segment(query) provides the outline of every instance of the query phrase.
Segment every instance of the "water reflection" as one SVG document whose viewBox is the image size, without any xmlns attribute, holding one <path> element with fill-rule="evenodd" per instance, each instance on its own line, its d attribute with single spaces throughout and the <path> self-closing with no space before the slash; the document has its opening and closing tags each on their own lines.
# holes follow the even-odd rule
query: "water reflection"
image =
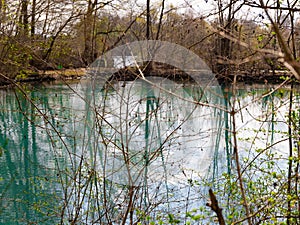
<svg viewBox="0 0 300 225">
<path fill-rule="evenodd" d="M 50 138 L 47 134 L 46 124 L 36 108 L 27 99 L 23 97 L 23 93 L 16 90 L 9 90 L 7 91 L 1 90 L 1 124 L 1 132 L 0 137 L 1 155 L 0 159 L 1 163 L 0 175 L 1 205 L 1 215 L 0 220 L 3 224 L 34 223 L 41 221 L 47 222 L 52 225 L 57 217 L 58 209 L 56 205 L 57 199 L 61 199 L 60 189 L 56 182 L 56 163 Z M 43 93 L 28 90 L 30 99 L 35 99 L 41 110 L 49 111 L 48 105 L 50 98 L 46 97 Z"/>
<path fill-rule="evenodd" d="M 96 223 L 119 223 L 128 214 L 128 221 L 137 219 L 139 214 L 129 215 L 131 211 L 138 209 L 154 218 L 172 212 L 182 215 L 188 211 L 205 204 L 208 186 L 203 186 L 203 181 L 218 182 L 219 175 L 224 172 L 231 174 L 232 156 L 230 115 L 219 108 L 231 108 L 231 92 L 227 89 L 220 90 L 216 88 L 204 95 L 201 89 L 195 85 L 185 86 L 179 84 L 162 82 L 162 89 L 152 84 L 158 84 L 161 80 L 152 80 L 152 83 L 139 82 L 115 83 L 112 89 L 94 88 L 83 82 L 79 84 L 51 84 L 23 86 L 23 91 L 15 89 L 1 90 L 0 111 L 0 164 L 0 202 L 1 206 L 0 223 L 7 224 L 21 224 L 34 223 L 45 224 L 68 223 L 76 220 L 90 224 Z M 286 107 L 283 101 L 287 96 L 274 93 L 249 104 L 255 98 L 266 90 L 244 89 L 238 92 L 239 107 L 247 105 L 237 116 L 240 145 L 248 159 L 245 163 L 250 162 L 257 148 L 263 148 L 282 137 L 274 130 L 287 130 L 284 121 Z M 257 134 L 257 128 L 266 134 L 266 139 L 262 138 L 254 143 L 249 139 Z M 200 104 L 194 104 L 195 100 L 214 105 L 219 107 L 207 107 Z M 283 143 L 273 148 L 281 152 Z M 265 112 L 265 118 L 256 113 Z"/>
<path fill-rule="evenodd" d="M 197 206 L 197 197 L 200 190 L 196 188 L 191 190 L 192 182 L 198 182 L 206 176 L 213 156 L 217 133 L 219 128 L 217 125 L 222 115 L 217 108 L 206 107 L 200 104 L 195 104 L 195 100 L 214 103 L 220 106 L 220 100 L 208 92 L 203 95 L 201 88 L 194 85 L 185 88 L 182 84 L 170 83 L 158 78 L 149 82 L 129 82 L 124 85 L 120 83 L 115 83 L 111 92 L 107 93 L 95 89 L 93 93 L 92 104 L 89 111 L 93 111 L 95 118 L 91 121 L 97 121 L 96 126 L 92 127 L 92 133 L 97 134 L 92 139 L 97 141 L 97 151 L 93 153 L 97 155 L 95 166 L 105 181 L 109 181 L 109 184 L 105 183 L 105 189 L 110 191 L 102 194 L 109 196 L 111 202 L 108 208 L 113 209 L 118 205 L 126 204 L 124 208 L 109 212 L 112 216 L 101 219 L 109 221 L 126 216 L 126 207 L 137 208 L 145 213 L 152 212 L 154 217 L 157 213 L 167 213 L 175 210 L 179 213 Z M 116 188 L 116 184 L 124 188 L 121 194 Z M 130 194 L 134 195 L 135 203 L 131 205 Z M 97 196 L 105 203 L 104 196 Z M 191 199 L 189 203 L 186 202 L 187 196 Z"/>
</svg>

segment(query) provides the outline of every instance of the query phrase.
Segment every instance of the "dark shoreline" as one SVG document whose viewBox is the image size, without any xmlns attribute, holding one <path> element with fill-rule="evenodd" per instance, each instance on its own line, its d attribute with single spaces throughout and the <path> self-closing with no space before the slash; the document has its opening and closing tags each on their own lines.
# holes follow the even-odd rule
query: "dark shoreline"
<svg viewBox="0 0 300 225">
<path fill-rule="evenodd" d="M 41 82 L 50 81 L 80 80 L 82 78 L 88 75 L 88 70 L 85 68 L 80 68 L 76 69 L 68 69 L 58 70 L 40 71 L 31 73 L 26 76 L 17 78 L 12 81 L 5 81 L 0 84 L 0 88 L 11 86 L 14 82 L 21 83 Z M 231 85 L 235 78 L 237 83 L 254 84 L 278 84 L 283 83 L 285 79 L 293 77 L 288 71 L 262 71 L 259 73 L 249 73 L 241 72 L 236 75 L 236 79 L 234 75 L 223 76 L 217 75 L 214 76 L 218 81 L 219 84 L 226 84 Z M 160 69 L 156 70 L 143 71 L 143 75 L 146 77 L 151 76 L 156 76 L 172 80 L 177 82 L 190 83 L 196 82 L 189 74 L 177 69 Z M 115 73 L 109 76 L 108 82 L 113 81 L 132 81 L 137 79 L 139 72 L 137 69 L 129 68 L 124 68 L 126 69 L 121 69 Z M 207 77 L 211 78 L 211 75 Z"/>
</svg>

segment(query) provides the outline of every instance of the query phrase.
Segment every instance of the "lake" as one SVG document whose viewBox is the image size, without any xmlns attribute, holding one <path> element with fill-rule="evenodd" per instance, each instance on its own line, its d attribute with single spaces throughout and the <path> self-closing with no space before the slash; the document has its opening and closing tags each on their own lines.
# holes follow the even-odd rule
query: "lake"
<svg viewBox="0 0 300 225">
<path fill-rule="evenodd" d="M 269 168 L 268 160 L 273 162 L 273 171 L 284 174 L 287 168 L 288 146 L 287 134 L 288 130 L 287 120 L 289 89 L 285 87 L 240 84 L 235 93 L 229 88 L 214 86 L 204 89 L 192 83 L 178 83 L 151 77 L 150 82 L 139 81 L 131 82 L 116 82 L 106 87 L 93 85 L 88 81 L 83 80 L 77 83 L 51 83 L 23 84 L 18 88 L 1 89 L 0 106 L 0 224 L 69 224 L 120 224 L 131 224 L 138 221 L 164 221 L 179 218 L 183 224 L 189 221 L 199 224 L 196 219 L 189 216 L 188 212 L 194 212 L 205 217 L 204 221 L 214 221 L 213 214 L 207 206 L 209 188 L 220 188 L 224 183 L 224 174 L 228 174 L 231 180 L 236 179 L 232 135 L 232 118 L 229 112 L 233 107 L 238 111 L 235 115 L 240 156 L 242 167 L 250 169 L 244 173 L 247 179 L 259 180 L 264 173 L 264 168 Z M 220 201 L 225 207 L 228 200 L 228 193 L 220 196 Z M 261 171 L 251 166 L 254 160 L 261 167 Z M 232 205 L 225 209 L 225 213 L 231 213 Z"/>
</svg>

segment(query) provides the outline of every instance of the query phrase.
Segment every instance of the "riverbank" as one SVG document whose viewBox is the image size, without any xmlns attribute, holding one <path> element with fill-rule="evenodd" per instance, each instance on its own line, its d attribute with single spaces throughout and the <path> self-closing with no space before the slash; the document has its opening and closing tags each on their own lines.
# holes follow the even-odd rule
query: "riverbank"
<svg viewBox="0 0 300 225">
<path fill-rule="evenodd" d="M 0 87 L 4 87 L 12 85 L 15 82 L 21 83 L 34 82 L 52 81 L 59 80 L 79 80 L 88 73 L 86 68 L 77 68 L 75 69 L 69 69 L 53 70 L 49 70 L 41 71 L 43 70 L 33 71 L 29 71 L 23 72 L 15 77 L 16 78 L 5 77 L 4 75 L 0 77 Z"/>
<path fill-rule="evenodd" d="M 54 70 L 38 71 L 22 75 L 16 77 L 15 81 L 20 82 L 40 81 L 51 80 L 72 80 L 79 79 L 84 76 L 85 76 L 87 71 L 86 68 L 79 68 L 75 69 L 68 69 Z"/>
<path fill-rule="evenodd" d="M 236 79 L 237 82 L 242 82 L 248 84 L 252 84 L 256 83 L 263 84 L 279 84 L 281 83 L 288 78 L 292 78 L 292 74 L 289 71 L 285 70 L 263 70 L 259 71 L 254 71 L 250 72 L 244 71 L 237 71 L 236 74 L 236 78 L 235 75 L 230 75 L 226 77 L 222 76 L 216 77 L 219 81 L 219 83 L 232 83 Z"/>
<path fill-rule="evenodd" d="M 88 69 L 86 68 L 77 68 L 75 69 L 67 69 L 53 70 L 39 71 L 29 72 L 25 74 L 18 75 L 14 80 L 16 82 L 34 82 L 60 80 L 78 80 L 87 75 Z M 283 82 L 287 77 L 291 77 L 291 74 L 287 71 L 281 70 L 283 71 L 257 71 L 249 73 L 249 72 L 238 71 L 236 77 L 236 82 L 243 82 L 249 84 L 255 83 L 266 84 L 268 83 L 273 84 L 277 84 Z M 144 76 L 158 76 L 178 81 L 194 81 L 189 75 L 184 72 L 180 70 L 175 68 L 171 69 L 170 68 L 164 69 L 160 68 L 160 69 L 148 71 L 144 71 Z M 128 68 L 126 69 L 121 69 L 110 77 L 110 80 L 128 81 L 136 79 L 137 75 L 140 72 L 136 69 Z M 220 84 L 223 83 L 231 83 L 235 80 L 234 75 L 224 76 L 216 75 L 217 78 Z M 7 82 L 2 85 L 10 84 Z"/>
<path fill-rule="evenodd" d="M 235 81 L 240 83 L 253 84 L 257 83 L 260 84 L 280 84 L 288 78 L 292 78 L 292 74 L 288 71 L 284 70 L 274 70 L 276 71 L 269 70 L 253 71 L 249 72 L 245 71 L 235 71 L 236 75 L 231 74 L 226 76 L 222 75 L 213 75 L 204 71 L 191 71 L 192 76 L 183 71 L 176 68 L 168 68 L 164 69 L 160 68 L 161 69 L 147 70 L 143 71 L 143 74 L 145 77 L 150 76 L 157 76 L 180 82 L 180 81 L 187 82 L 195 82 L 194 78 L 200 78 L 196 80 L 203 80 L 209 83 L 214 76 L 218 80 L 219 84 L 231 84 Z M 117 72 L 110 77 L 110 80 L 130 81 L 136 79 L 140 72 L 136 69 L 128 68 L 130 69 L 122 69 Z"/>
</svg>

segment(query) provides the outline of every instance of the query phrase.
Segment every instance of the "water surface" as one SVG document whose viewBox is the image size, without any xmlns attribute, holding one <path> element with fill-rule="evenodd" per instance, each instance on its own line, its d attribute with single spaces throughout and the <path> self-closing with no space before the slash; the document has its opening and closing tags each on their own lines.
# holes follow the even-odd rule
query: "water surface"
<svg viewBox="0 0 300 225">
<path fill-rule="evenodd" d="M 231 91 L 214 87 L 207 93 L 194 84 L 163 83 L 159 89 L 155 84 L 160 80 L 152 80 L 153 84 L 140 81 L 123 83 L 119 82 L 107 89 L 93 86 L 86 82 L 67 84 L 38 84 L 24 85 L 21 89 L 2 89 L 0 103 L 0 205 L 0 224 L 26 224 L 31 223 L 44 224 L 67 223 L 75 218 L 90 225 L 108 221 L 119 224 L 125 209 L 121 206 L 127 202 L 128 188 L 132 187 L 135 192 L 136 208 L 142 211 L 151 211 L 153 217 L 174 212 L 181 214 L 206 203 L 207 189 L 215 182 L 220 182 L 218 178 L 223 172 L 230 173 L 232 164 L 231 116 L 222 109 L 231 110 L 233 99 Z M 286 119 L 288 92 L 282 89 L 258 98 L 273 88 L 246 86 L 237 91 L 236 108 L 244 108 L 235 116 L 238 124 L 239 145 L 246 164 L 254 157 L 257 150 L 280 140 L 272 149 L 283 157 L 287 154 L 285 138 L 282 133 L 287 131 Z M 194 104 L 200 101 L 205 104 Z"/>
</svg>

